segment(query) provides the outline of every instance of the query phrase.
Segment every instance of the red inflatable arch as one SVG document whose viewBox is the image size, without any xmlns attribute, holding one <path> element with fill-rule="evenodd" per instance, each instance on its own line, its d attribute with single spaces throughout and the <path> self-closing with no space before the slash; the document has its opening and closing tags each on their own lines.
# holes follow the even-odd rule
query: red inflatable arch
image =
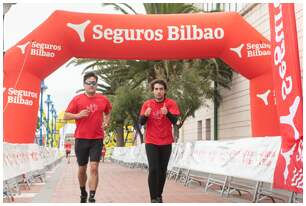
<svg viewBox="0 0 306 206">
<path fill-rule="evenodd" d="M 250 80 L 250 95 L 252 130 L 252 136 L 279 135 L 279 123 L 273 98 L 270 42 L 253 28 L 237 13 L 187 14 L 163 15 L 124 15 L 92 14 L 60 11 L 56 11 L 41 25 L 5 53 L 4 60 L 4 141 L 12 143 L 33 143 L 34 139 L 39 103 L 40 81 L 45 78 L 73 57 L 109 59 L 141 59 L 148 60 L 171 59 L 185 59 L 219 57 L 236 71 Z"/>
</svg>

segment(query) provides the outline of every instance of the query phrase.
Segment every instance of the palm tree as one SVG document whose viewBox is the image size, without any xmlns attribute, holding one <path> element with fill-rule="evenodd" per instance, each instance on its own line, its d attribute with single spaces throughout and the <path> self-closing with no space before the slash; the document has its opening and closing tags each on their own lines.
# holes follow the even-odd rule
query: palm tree
<svg viewBox="0 0 306 206">
<path fill-rule="evenodd" d="M 202 11 L 193 5 L 195 4 L 183 3 L 143 3 L 144 9 L 145 7 L 146 14 L 169 14 L 188 13 L 194 13 Z M 138 14 L 129 4 L 123 3 L 115 4 L 117 3 L 104 3 L 103 6 L 113 6 L 113 8 L 125 14 Z"/>
<path fill-rule="evenodd" d="M 148 87 L 148 83 L 157 78 L 166 80 L 169 84 L 168 96 L 176 99 L 180 107 L 182 115 L 177 130 L 182 126 L 184 122 L 189 116 L 193 116 L 195 111 L 202 105 L 205 104 L 205 99 L 212 99 L 216 101 L 218 106 L 221 100 L 221 96 L 211 82 L 215 82 L 222 87 L 228 88 L 228 84 L 232 78 L 232 72 L 228 66 L 218 59 L 206 59 L 182 60 L 172 61 L 166 60 L 154 61 L 132 60 L 116 60 L 112 61 L 92 59 L 77 59 L 72 62 L 76 64 L 89 64 L 85 67 L 84 72 L 90 69 L 95 71 L 98 76 L 102 79 L 104 83 L 98 85 L 98 89 L 105 94 L 111 95 L 114 102 L 117 97 L 112 95 L 118 95 L 123 93 L 116 90 L 127 85 L 131 89 L 144 88 Z M 173 3 L 157 4 L 143 3 L 147 14 L 161 14 L 186 13 L 199 12 L 199 9 L 192 4 Z M 111 6 L 125 14 L 131 13 L 138 14 L 133 8 L 127 4 L 121 4 L 107 3 L 102 6 Z M 127 117 L 127 115 L 118 117 L 121 125 Z M 136 112 L 133 116 L 137 115 L 137 110 L 129 109 Z"/>
<path fill-rule="evenodd" d="M 214 81 L 219 85 L 226 88 L 230 88 L 228 85 L 232 78 L 232 72 L 230 68 L 221 60 L 212 58 L 213 59 L 195 59 L 190 61 L 195 61 L 190 65 L 196 66 L 202 70 L 201 74 L 205 80 L 208 79 Z M 146 70 L 148 81 L 149 82 L 154 79 L 159 78 L 164 79 L 168 82 L 172 82 L 173 80 L 177 80 L 178 75 L 182 75 L 182 69 L 186 64 L 191 62 L 184 60 L 175 61 L 163 60 L 161 61 L 154 61 L 153 65 L 149 67 L 145 67 L 139 71 L 141 72 Z M 203 12 L 192 3 L 143 3 L 145 10 L 146 14 L 168 14 L 191 13 Z M 101 6 L 112 6 L 116 10 L 120 11 L 125 14 L 140 14 L 128 4 L 124 3 L 115 4 L 117 3 L 105 3 Z M 219 104 L 221 99 L 219 94 L 217 91 L 216 98 Z M 212 12 L 216 12 L 220 10 L 216 10 Z"/>
<path fill-rule="evenodd" d="M 133 90 L 129 84 L 125 84 L 127 85 L 121 87 L 116 90 L 116 95 L 112 102 L 113 107 L 111 115 L 112 115 L 111 118 L 112 122 L 116 121 L 118 121 L 111 125 L 114 127 L 109 129 L 115 130 L 118 135 L 118 136 L 123 137 L 123 129 L 124 125 L 133 125 L 134 128 L 140 136 L 140 141 L 143 142 L 143 135 L 141 131 L 139 126 L 138 121 L 139 110 L 141 107 L 142 102 L 146 99 L 146 95 L 144 93 L 144 89 L 140 87 L 134 89 Z M 123 139 L 118 140 L 123 142 Z M 121 125 L 120 127 L 117 125 Z"/>
<path fill-rule="evenodd" d="M 230 88 L 228 86 L 232 79 L 232 71 L 221 59 L 211 59 L 200 60 L 198 59 L 192 61 L 190 65 L 195 66 L 200 70 L 198 74 L 202 79 L 196 87 L 200 87 L 204 90 L 203 96 L 214 101 L 214 125 L 217 125 L 217 109 L 220 105 L 221 97 L 219 93 L 218 86 L 221 86 L 225 88 Z M 148 79 L 154 79 L 154 77 L 165 79 L 172 84 L 178 80 L 178 76 L 183 72 L 182 68 L 191 61 L 172 61 L 164 60 L 155 66 L 153 71 Z M 147 14 L 166 14 L 189 13 L 194 13 L 202 11 L 193 5 L 195 4 L 175 3 L 143 3 L 144 7 Z M 183 98 L 179 102 L 182 112 L 182 118 L 177 128 L 180 128 L 188 116 L 193 116 L 195 111 L 205 102 L 200 103 L 197 99 L 194 98 L 187 103 Z M 112 3 L 105 3 L 104 6 L 111 6 L 125 14 L 138 14 L 131 6 L 125 3 L 118 4 Z M 216 139 L 217 133 L 215 126 L 214 139 Z M 216 12 L 220 11 L 220 5 L 218 9 L 211 12 Z M 209 82 L 213 81 L 213 86 Z M 182 106 L 186 104 L 187 107 Z"/>
</svg>

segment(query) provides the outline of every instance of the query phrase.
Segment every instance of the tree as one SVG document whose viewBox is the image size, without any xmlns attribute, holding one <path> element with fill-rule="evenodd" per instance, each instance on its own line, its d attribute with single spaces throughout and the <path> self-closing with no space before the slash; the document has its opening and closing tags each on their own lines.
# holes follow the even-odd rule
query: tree
<svg viewBox="0 0 306 206">
<path fill-rule="evenodd" d="M 140 127 L 138 123 L 138 117 L 142 103 L 144 100 L 146 96 L 146 94 L 144 94 L 144 89 L 139 87 L 134 89 L 129 85 L 128 84 L 126 85 L 121 87 L 116 90 L 116 96 L 115 94 L 112 104 L 113 102 L 113 109 L 111 115 L 112 123 L 112 127 L 109 129 L 113 129 L 123 137 L 123 126 L 126 125 L 133 125 L 134 128 L 140 136 L 140 141 L 143 142 L 143 135 L 140 130 Z M 122 127 L 118 127 L 118 124 L 122 125 L 120 126 Z M 120 128 L 120 131 L 115 130 Z M 117 142 L 118 144 L 118 140 L 117 138 Z"/>
<path fill-rule="evenodd" d="M 194 112 L 203 104 L 205 104 L 205 99 L 212 99 L 217 108 L 219 106 L 221 99 L 217 86 L 219 85 L 225 88 L 230 88 L 228 86 L 232 79 L 232 71 L 221 59 L 196 59 L 190 60 L 168 61 L 170 60 L 155 61 L 155 65 L 148 70 L 148 82 L 156 78 L 167 80 L 172 89 L 168 93 L 173 96 L 178 102 L 181 112 L 181 120 L 176 130 L 178 130 L 189 116 L 194 116 Z M 192 4 L 178 3 L 143 3 L 144 7 L 147 14 L 165 14 L 188 13 L 200 12 L 200 10 Z M 111 6 L 125 14 L 138 14 L 130 5 L 123 3 L 119 4 L 111 3 L 106 3 L 102 6 Z M 179 131 L 176 131 L 176 138 L 178 138 Z"/>
<path fill-rule="evenodd" d="M 169 14 L 188 13 L 194 13 L 202 11 L 193 5 L 195 4 L 185 3 L 143 3 L 146 13 L 147 14 Z M 113 6 L 113 8 L 125 14 L 140 14 L 137 11 L 132 8 L 129 4 L 123 3 L 115 4 L 117 3 L 104 3 L 103 6 Z"/>
<path fill-rule="evenodd" d="M 121 102 L 125 102 L 124 98 L 129 98 L 125 93 L 136 91 L 140 94 L 140 91 L 145 91 L 149 86 L 149 82 L 157 78 L 166 80 L 169 86 L 168 96 L 173 98 L 178 102 L 181 112 L 180 124 L 178 125 L 176 133 L 176 138 L 178 138 L 178 130 L 189 116 L 194 116 L 194 112 L 202 105 L 205 104 L 205 99 L 214 99 L 218 105 L 221 99 L 219 92 L 215 88 L 213 82 L 217 82 L 222 87 L 228 88 L 232 78 L 232 72 L 230 68 L 219 59 L 205 59 L 183 60 L 166 60 L 154 61 L 132 60 L 117 60 L 113 61 L 103 60 L 97 60 L 79 59 L 74 61 L 77 64 L 90 63 L 84 70 L 90 69 L 94 70 L 105 83 L 99 85 L 98 90 L 110 95 L 113 102 L 119 107 L 128 107 L 130 111 L 135 111 L 141 107 L 135 104 L 129 105 L 117 104 L 117 97 Z M 192 4 L 173 3 L 157 4 L 143 3 L 147 14 L 161 14 L 186 13 L 199 12 L 199 9 Z M 132 115 L 139 114 L 136 112 L 129 115 L 124 115 L 118 107 L 118 112 L 112 110 L 115 114 L 111 117 L 115 120 L 113 124 L 118 124 L 122 125 L 132 119 L 135 127 L 135 117 Z M 130 13 L 137 14 L 135 10 L 127 4 L 121 4 L 107 3 L 102 6 L 112 6 L 116 9 L 126 14 Z M 123 90 L 124 87 L 129 89 L 129 91 Z M 123 129 L 117 131 L 122 134 Z M 134 106 L 134 109 L 127 106 Z"/>
</svg>

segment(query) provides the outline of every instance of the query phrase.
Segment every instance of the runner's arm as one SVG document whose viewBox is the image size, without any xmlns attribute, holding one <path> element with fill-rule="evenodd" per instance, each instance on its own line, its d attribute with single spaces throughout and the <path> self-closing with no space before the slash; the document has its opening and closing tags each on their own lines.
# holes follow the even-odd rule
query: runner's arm
<svg viewBox="0 0 306 206">
<path fill-rule="evenodd" d="M 105 114 L 107 113 L 104 113 L 104 125 L 109 126 L 110 122 L 111 113 L 109 112 L 110 113 Z"/>
<path fill-rule="evenodd" d="M 166 115 L 168 119 L 169 119 L 172 124 L 176 124 L 176 123 L 178 120 L 178 116 L 174 115 L 168 111 L 167 115 Z"/>
<path fill-rule="evenodd" d="M 140 115 L 139 118 L 139 123 L 142 125 L 144 125 L 146 122 L 148 118 L 149 117 L 147 117 L 144 115 Z"/>
<path fill-rule="evenodd" d="M 65 112 L 63 118 L 64 120 L 68 120 L 79 119 L 79 114 L 75 114 L 67 112 Z"/>
</svg>

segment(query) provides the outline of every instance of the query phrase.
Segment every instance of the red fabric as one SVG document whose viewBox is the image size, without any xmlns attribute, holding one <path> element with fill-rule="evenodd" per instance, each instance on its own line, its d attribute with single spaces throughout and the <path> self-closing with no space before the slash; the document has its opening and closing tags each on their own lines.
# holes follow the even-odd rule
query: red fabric
<svg viewBox="0 0 306 206">
<path fill-rule="evenodd" d="M 67 151 L 71 151 L 71 146 L 72 146 L 70 142 L 66 142 L 64 146 L 65 146 L 65 150 Z"/>
<path fill-rule="evenodd" d="M 165 115 L 161 114 L 161 108 L 165 105 L 169 112 L 173 114 L 174 115 L 179 115 L 180 113 L 179 109 L 175 101 L 171 99 L 167 98 L 162 102 L 157 102 L 153 99 L 147 100 L 143 105 L 141 109 L 140 115 L 144 115 L 145 110 L 149 107 L 153 108 L 152 109 L 151 113 L 148 118 L 147 120 L 146 127 L 146 138 L 145 142 L 148 143 L 159 145 L 164 145 L 173 143 L 172 124 L 169 119 Z"/>
<path fill-rule="evenodd" d="M 104 95 L 100 94 L 96 94 L 95 96 L 91 97 L 84 94 L 76 95 L 69 104 L 66 112 L 77 114 L 82 110 L 87 109 L 90 111 L 89 116 L 76 120 L 76 129 L 74 134 L 75 138 L 90 139 L 99 139 L 104 138 L 104 132 L 102 127 L 103 123 L 103 113 L 108 114 L 111 110 L 112 106 L 108 99 Z"/>
<path fill-rule="evenodd" d="M 14 143 L 33 143 L 34 141 L 39 103 L 40 82 L 62 65 L 73 57 L 103 59 L 133 59 L 156 60 L 165 59 L 220 58 L 239 73 L 250 80 L 251 86 L 250 94 L 251 98 L 252 130 L 253 136 L 279 135 L 279 124 L 273 103 L 269 99 L 268 106 L 256 96 L 270 90 L 268 98 L 272 98 L 273 92 L 272 75 L 268 77 L 262 82 L 260 76 L 271 73 L 270 42 L 245 21 L 238 13 L 232 12 L 202 13 L 190 14 L 131 15 L 109 14 L 95 14 L 61 11 L 55 11 L 49 18 L 26 36 L 5 52 L 3 64 L 3 138 L 5 142 Z M 242 31 L 237 36 L 237 31 Z"/>
<path fill-rule="evenodd" d="M 294 4 L 282 4 L 276 3 L 274 4 L 269 4 L 271 31 L 272 52 L 273 68 L 273 75 L 277 110 L 279 116 L 280 128 L 282 139 L 282 144 L 281 149 L 275 169 L 273 185 L 276 188 L 285 189 L 301 193 L 303 192 L 303 163 L 302 159 L 303 143 L 303 103 L 301 83 L 300 67 L 297 38 L 296 22 L 295 15 Z"/>
</svg>

